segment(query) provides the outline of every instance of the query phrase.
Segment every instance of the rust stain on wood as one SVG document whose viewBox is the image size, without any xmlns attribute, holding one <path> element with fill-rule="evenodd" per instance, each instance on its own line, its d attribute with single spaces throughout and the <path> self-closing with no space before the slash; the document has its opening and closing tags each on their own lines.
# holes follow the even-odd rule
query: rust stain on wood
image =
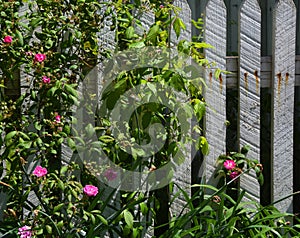
<svg viewBox="0 0 300 238">
<path fill-rule="evenodd" d="M 223 79 L 221 74 L 219 75 L 220 89 L 220 93 L 222 93 L 223 87 Z"/>
<path fill-rule="evenodd" d="M 212 80 L 213 74 L 210 70 L 209 77 L 210 88 L 212 85 Z"/>
<path fill-rule="evenodd" d="M 245 85 L 245 89 L 248 90 L 248 74 L 246 71 L 244 74 Z"/>
<path fill-rule="evenodd" d="M 282 75 L 280 71 L 277 75 L 278 81 L 278 89 L 277 87 L 278 93 L 278 105 L 280 108 L 280 97 L 281 89 L 282 79 Z"/>
<path fill-rule="evenodd" d="M 281 90 L 281 86 L 282 76 L 281 72 L 277 74 L 278 82 L 278 94 L 280 95 Z"/>
<path fill-rule="evenodd" d="M 256 91 L 258 95 L 259 92 L 259 84 L 258 71 L 256 70 L 254 71 L 254 75 L 256 82 Z"/>
<path fill-rule="evenodd" d="M 289 85 L 288 84 L 289 78 L 289 73 L 286 73 L 285 78 L 285 86 Z"/>
</svg>

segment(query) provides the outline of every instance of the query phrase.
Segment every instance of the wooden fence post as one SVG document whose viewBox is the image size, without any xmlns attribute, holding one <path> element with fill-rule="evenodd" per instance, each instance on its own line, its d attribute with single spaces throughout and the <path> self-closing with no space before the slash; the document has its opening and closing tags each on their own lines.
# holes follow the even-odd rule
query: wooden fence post
<svg viewBox="0 0 300 238">
<path fill-rule="evenodd" d="M 214 68 L 208 68 L 205 73 L 205 77 L 207 86 L 205 94 L 205 99 L 208 106 L 205 118 L 205 135 L 210 146 L 210 152 L 206 159 L 205 164 L 206 168 L 205 172 L 208 183 L 213 184 L 213 176 L 216 166 L 216 160 L 219 155 L 226 152 L 226 77 L 221 73 L 217 78 L 215 77 L 216 69 Z M 226 10 L 225 3 L 221 0 L 210 0 L 206 7 L 205 14 L 204 41 L 215 48 L 205 50 L 205 56 L 209 62 L 216 62 L 216 67 L 225 71 L 226 67 Z"/>
<path fill-rule="evenodd" d="M 238 127 L 239 147 L 250 145 L 251 149 L 248 153 L 248 157 L 259 160 L 260 148 L 260 72 L 261 50 L 261 11 L 257 0 L 247 0 L 241 5 L 240 20 L 240 24 L 239 71 L 239 81 L 238 85 L 239 95 L 239 108 Z M 260 187 L 256 179 L 255 172 L 241 176 L 240 184 L 241 188 L 246 189 L 249 196 L 259 202 Z"/>
<path fill-rule="evenodd" d="M 276 201 L 285 196 L 290 195 L 293 191 L 293 128 L 294 106 L 295 62 L 296 24 L 296 8 L 292 0 L 279 0 L 279 1 L 274 12 L 274 31 L 273 40 L 274 44 L 273 51 L 273 79 L 272 86 L 273 90 L 272 113 L 273 122 L 272 127 L 272 154 L 271 152 L 272 162 L 271 164 L 272 168 L 272 200 Z M 292 211 L 292 197 L 280 202 L 276 206 L 282 211 Z"/>
</svg>

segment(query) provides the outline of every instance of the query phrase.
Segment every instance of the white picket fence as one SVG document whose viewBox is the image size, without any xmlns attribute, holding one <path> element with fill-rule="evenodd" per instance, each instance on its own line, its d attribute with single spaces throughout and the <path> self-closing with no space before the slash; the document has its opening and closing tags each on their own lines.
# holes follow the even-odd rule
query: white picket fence
<svg viewBox="0 0 300 238">
<path fill-rule="evenodd" d="M 261 189 L 253 174 L 241 177 L 241 187 L 247 190 L 251 197 L 257 200 L 268 199 L 262 203 L 274 202 L 292 193 L 299 188 L 299 183 L 292 177 L 297 175 L 297 161 L 299 157 L 295 151 L 299 151 L 299 94 L 300 78 L 299 57 L 296 51 L 296 35 L 299 42 L 299 33 L 296 29 L 296 23 L 300 24 L 300 19 L 296 19 L 298 9 L 292 0 L 280 0 L 269 6 L 273 10 L 271 18 L 266 20 L 265 16 L 270 16 L 269 8 L 262 9 L 258 0 L 248 0 L 240 1 L 239 7 L 227 5 L 221 0 L 209 0 L 202 10 L 205 23 L 205 31 L 204 35 L 205 41 L 215 47 L 206 51 L 206 56 L 209 61 L 215 61 L 218 68 L 231 71 L 233 74 L 226 75 L 222 74 L 219 79 L 212 77 L 214 70 L 207 70 L 206 79 L 208 87 L 205 98 L 209 106 L 206 116 L 205 125 L 205 131 L 211 150 L 206 159 L 206 174 L 209 182 L 215 169 L 216 159 L 220 154 L 226 153 L 226 148 L 231 150 L 233 143 L 235 148 L 239 148 L 244 145 L 251 145 L 249 157 L 260 160 L 265 168 L 266 184 Z M 282 211 L 293 211 L 293 198 L 291 197 L 275 205 Z M 237 11 L 237 22 L 232 22 L 232 11 Z M 236 56 L 229 56 L 231 48 L 237 48 Z M 236 122 L 226 128 L 226 120 Z M 261 52 L 271 46 L 272 52 Z M 236 95 L 235 102 L 229 95 Z M 236 137 L 229 138 L 235 131 Z M 268 26 L 268 30 L 262 29 L 262 26 Z M 229 45 L 228 40 L 236 46 Z M 228 17 L 227 13 L 231 13 Z"/>
</svg>

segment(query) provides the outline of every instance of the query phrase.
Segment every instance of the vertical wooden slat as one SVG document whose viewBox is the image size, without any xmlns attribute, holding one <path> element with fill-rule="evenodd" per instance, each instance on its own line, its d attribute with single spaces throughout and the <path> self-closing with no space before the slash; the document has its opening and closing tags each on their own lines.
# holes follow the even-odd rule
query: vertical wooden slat
<svg viewBox="0 0 300 238">
<path fill-rule="evenodd" d="M 273 111 L 272 140 L 272 169 L 273 181 L 272 198 L 275 201 L 293 192 L 293 124 L 294 102 L 295 63 L 296 21 L 296 9 L 292 0 L 280 0 L 274 12 L 274 33 L 273 37 L 274 42 L 273 55 L 273 80 L 272 84 L 273 88 Z M 292 210 L 292 197 L 277 204 L 278 208 L 283 211 Z"/>
<path fill-rule="evenodd" d="M 225 76 L 221 74 L 219 78 L 214 77 L 215 69 L 209 67 L 205 73 L 206 82 L 207 86 L 205 94 L 205 99 L 208 105 L 205 120 L 205 134 L 209 144 L 210 144 L 210 152 L 206 159 L 206 175 L 208 183 L 213 183 L 213 173 L 215 169 L 216 160 L 219 155 L 225 153 L 226 143 L 226 127 L 225 123 L 226 119 L 226 80 Z M 208 49 L 205 51 L 205 55 L 208 61 L 212 62 L 216 62 L 216 67 L 225 70 L 226 68 L 226 7 L 222 0 L 210 0 L 206 6 L 205 17 L 205 27 L 204 38 L 205 42 L 213 46 L 215 49 Z"/>
<path fill-rule="evenodd" d="M 239 97 L 239 139 L 240 147 L 247 145 L 251 145 L 251 149 L 248 154 L 248 157 L 259 160 L 260 148 L 260 99 L 260 73 L 261 49 L 261 11 L 257 0 L 246 0 L 241 7 L 240 20 L 240 62 Z M 259 199 L 259 185 L 256 179 L 255 172 L 241 177 L 241 187 L 247 191 L 251 197 L 258 201 Z"/>
<path fill-rule="evenodd" d="M 182 31 L 178 39 L 174 31 L 171 31 L 171 45 L 177 45 L 180 40 L 185 40 L 190 41 L 192 37 L 191 32 L 192 30 L 191 17 L 192 19 L 191 10 L 186 0 L 174 0 L 173 5 L 179 8 L 178 17 L 183 21 L 186 26 L 186 30 Z M 190 145 L 186 145 L 184 153 L 185 155 L 185 159 L 184 163 L 177 167 L 174 178 L 174 182 L 182 189 L 190 195 L 191 193 L 190 187 L 191 183 L 191 158 L 192 154 L 191 149 L 192 149 Z M 186 199 L 184 197 L 182 193 L 178 198 L 175 199 L 171 206 L 171 214 L 177 215 L 181 213 L 186 203 Z M 175 185 L 174 187 L 173 194 L 175 194 L 180 191 Z M 193 63 L 188 61 L 186 64 Z M 190 121 L 186 123 L 192 123 Z M 191 131 L 191 126 L 190 129 Z"/>
<path fill-rule="evenodd" d="M 190 41 L 191 39 L 191 11 L 188 4 L 186 0 L 175 0 L 173 4 L 181 9 L 179 13 L 179 18 L 181 18 L 185 24 L 186 26 L 186 30 L 181 32 L 179 39 L 177 39 L 176 35 L 172 34 L 171 35 L 171 40 L 173 43 L 177 43 L 181 40 L 185 40 Z M 185 162 L 180 166 L 176 169 L 175 180 L 175 181 L 181 188 L 185 189 L 190 187 L 191 175 L 191 157 L 190 153 L 191 149 L 187 148 L 188 153 L 190 154 L 186 155 Z M 178 206 L 173 208 L 178 211 L 182 209 Z"/>
</svg>

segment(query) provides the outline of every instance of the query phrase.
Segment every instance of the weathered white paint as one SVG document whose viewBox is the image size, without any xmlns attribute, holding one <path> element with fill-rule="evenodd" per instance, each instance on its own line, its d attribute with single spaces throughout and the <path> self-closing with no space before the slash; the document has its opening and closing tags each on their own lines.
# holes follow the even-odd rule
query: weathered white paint
<svg viewBox="0 0 300 238">
<path fill-rule="evenodd" d="M 209 144 L 210 144 L 210 152 L 206 159 L 206 176 L 207 180 L 213 183 L 213 174 L 215 170 L 216 160 L 220 154 L 224 154 L 226 150 L 226 123 L 225 125 L 226 117 L 226 76 L 221 75 L 222 78 L 215 78 L 215 68 L 206 68 L 205 77 L 207 86 L 205 94 L 205 99 L 208 105 L 205 120 L 205 134 Z M 207 5 L 204 17 L 205 25 L 205 37 L 204 41 L 214 47 L 214 49 L 209 49 L 205 50 L 205 55 L 208 61 L 217 63 L 215 67 L 224 70 L 226 69 L 226 8 L 224 2 L 221 0 L 210 0 Z"/>
<path fill-rule="evenodd" d="M 239 121 L 239 139 L 240 147 L 247 145 L 251 145 L 251 149 L 248 153 L 248 157 L 259 160 L 260 150 L 259 148 L 260 144 L 260 81 L 259 77 L 261 56 L 261 11 L 257 0 L 247 0 L 241 5 L 240 20 L 240 41 L 239 53 L 240 57 L 239 64 L 240 68 L 239 73 Z M 260 188 L 259 184 L 255 178 L 256 177 L 255 172 L 241 176 L 240 182 L 241 188 L 246 190 L 255 200 L 259 201 L 260 192 Z"/>
<path fill-rule="evenodd" d="M 191 159 L 192 154 L 191 149 L 192 149 L 190 145 L 187 145 L 184 152 L 185 158 L 184 163 L 176 167 L 176 172 L 174 178 L 174 182 L 180 186 L 183 189 L 190 195 L 191 193 L 190 187 L 191 181 Z M 191 24 L 191 11 L 189 5 L 186 0 L 175 0 L 173 4 L 177 7 L 181 9 L 178 15 L 179 18 L 182 19 L 186 26 L 186 30 L 182 31 L 178 40 L 174 31 L 171 32 L 171 42 L 176 45 L 180 40 L 185 40 L 190 41 L 192 37 L 191 34 L 192 27 Z M 178 215 L 182 210 L 186 201 L 183 195 L 180 195 L 174 202 L 171 207 L 171 213 L 174 215 Z M 174 186 L 174 193 L 177 193 L 179 190 Z M 193 62 L 185 62 L 188 64 Z M 187 122 L 190 123 L 191 121 Z"/>
<path fill-rule="evenodd" d="M 295 63 L 296 22 L 296 9 L 292 0 L 280 0 L 274 12 L 274 24 L 273 71 L 273 80 L 272 84 L 273 88 L 273 109 L 272 142 L 272 177 L 273 181 L 272 188 L 272 199 L 276 201 L 283 197 L 293 193 L 293 124 L 294 102 Z M 277 204 L 278 208 L 283 211 L 292 211 L 292 197 Z"/>
</svg>

